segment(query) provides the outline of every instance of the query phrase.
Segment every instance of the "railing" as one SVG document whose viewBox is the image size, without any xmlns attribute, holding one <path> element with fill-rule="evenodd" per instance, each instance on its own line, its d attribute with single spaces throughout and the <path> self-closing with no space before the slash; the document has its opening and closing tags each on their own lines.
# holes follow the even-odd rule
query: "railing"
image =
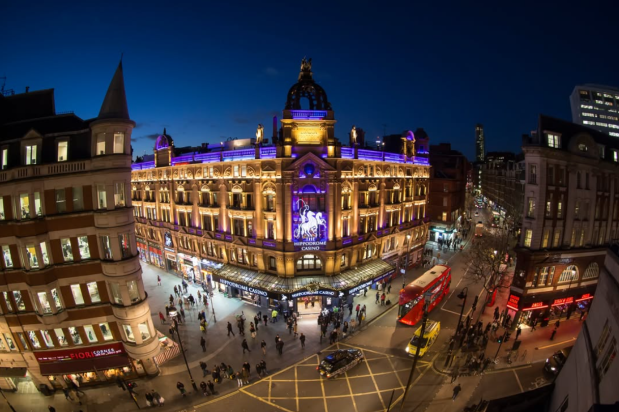
<svg viewBox="0 0 619 412">
<path fill-rule="evenodd" d="M 260 158 L 263 159 L 271 159 L 276 158 L 276 148 L 274 147 L 261 147 L 260 150 Z"/>
<path fill-rule="evenodd" d="M 342 147 L 341 150 L 341 158 L 346 159 L 353 159 L 354 157 L 354 149 L 350 147 Z"/>
<path fill-rule="evenodd" d="M 91 170 L 91 162 L 87 160 L 80 160 L 82 161 L 64 162 L 49 164 L 24 166 L 6 170 L 0 172 L 0 182 L 5 182 L 18 179 L 22 179 L 35 177 L 50 176 L 70 173 L 83 172 Z"/>
</svg>

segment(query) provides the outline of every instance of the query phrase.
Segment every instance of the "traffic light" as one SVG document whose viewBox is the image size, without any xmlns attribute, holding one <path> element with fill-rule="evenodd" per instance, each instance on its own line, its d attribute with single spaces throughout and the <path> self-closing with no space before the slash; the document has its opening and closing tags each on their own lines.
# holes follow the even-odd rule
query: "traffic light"
<svg viewBox="0 0 619 412">
<path fill-rule="evenodd" d="M 478 302 L 478 296 L 475 296 L 474 303 L 473 301 L 472 307 L 472 311 L 475 311 L 476 310 L 476 306 Z"/>
</svg>

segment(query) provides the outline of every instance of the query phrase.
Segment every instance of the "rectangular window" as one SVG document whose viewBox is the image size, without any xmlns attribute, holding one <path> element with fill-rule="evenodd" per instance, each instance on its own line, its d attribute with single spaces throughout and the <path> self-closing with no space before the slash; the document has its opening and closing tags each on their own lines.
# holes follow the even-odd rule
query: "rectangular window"
<svg viewBox="0 0 619 412">
<path fill-rule="evenodd" d="M 27 245 L 26 248 L 26 253 L 28 261 L 30 268 L 38 268 L 39 266 L 38 259 L 36 254 L 36 250 L 34 246 L 35 245 Z"/>
<path fill-rule="evenodd" d="M 551 229 L 549 228 L 545 228 L 543 232 L 542 243 L 542 248 L 548 248 L 550 239 L 550 233 Z"/>
<path fill-rule="evenodd" d="M 4 338 L 10 350 L 18 350 L 18 349 L 14 343 L 11 335 L 10 334 L 4 333 Z"/>
<path fill-rule="evenodd" d="M 122 305 L 123 304 L 122 295 L 121 297 L 120 287 L 118 283 L 109 283 L 112 296 L 114 303 Z"/>
<path fill-rule="evenodd" d="M 532 230 L 530 229 L 526 229 L 525 231 L 524 246 L 527 247 L 531 247 L 532 237 Z"/>
<path fill-rule="evenodd" d="M 106 321 L 105 323 L 100 323 L 99 326 L 101 330 L 103 337 L 104 341 L 108 341 L 113 339 L 113 336 L 109 327 L 109 325 Z"/>
<path fill-rule="evenodd" d="M 30 211 L 29 196 L 27 193 L 23 193 L 21 194 L 20 195 L 20 203 L 21 219 L 29 219 L 30 217 Z"/>
<path fill-rule="evenodd" d="M 41 199 L 40 193 L 39 192 L 35 192 L 34 195 L 34 200 L 35 212 L 37 216 L 42 216 Z"/>
<path fill-rule="evenodd" d="M 93 343 L 97 342 L 96 333 L 95 335 L 94 328 L 93 329 L 92 325 L 85 325 L 84 328 L 87 338 L 89 342 L 89 343 Z"/>
<path fill-rule="evenodd" d="M 99 238 L 102 250 L 102 255 L 105 260 L 112 260 L 112 251 L 109 236 L 105 235 L 100 235 Z"/>
<path fill-rule="evenodd" d="M 80 255 L 81 259 L 88 259 L 91 257 L 89 249 L 89 245 L 87 236 L 82 236 L 77 238 Z"/>
<path fill-rule="evenodd" d="M 9 149 L 6 148 L 2 149 L 1 159 L 1 161 L 0 165 L 2 170 L 6 169 L 8 166 L 8 150 Z"/>
<path fill-rule="evenodd" d="M 557 212 L 556 214 L 558 219 L 562 219 L 563 215 L 562 217 L 563 207 L 562 208 L 563 203 L 563 196 L 560 197 L 562 198 L 558 201 L 557 206 Z"/>
<path fill-rule="evenodd" d="M 63 258 L 65 262 L 69 262 L 74 260 L 72 251 L 71 242 L 69 238 L 65 238 L 60 240 L 62 253 L 63 253 Z"/>
<path fill-rule="evenodd" d="M 547 181 L 548 185 L 554 185 L 554 166 L 550 165 L 549 164 L 547 171 Z"/>
<path fill-rule="evenodd" d="M 125 189 L 124 182 L 116 182 L 114 185 L 114 196 L 115 206 L 118 207 L 124 207 L 125 205 Z"/>
<path fill-rule="evenodd" d="M 41 252 L 43 261 L 45 266 L 49 265 L 50 264 L 49 257 L 47 250 L 46 244 L 45 242 L 41 242 L 40 245 Z"/>
<path fill-rule="evenodd" d="M 68 346 L 68 342 L 64 334 L 64 333 L 63 329 L 59 328 L 55 328 L 54 331 L 57 337 L 60 346 Z"/>
<path fill-rule="evenodd" d="M 53 348 L 54 346 L 54 344 L 50 334 L 49 331 L 45 330 L 41 330 L 41 333 L 43 337 L 45 343 L 48 348 Z"/>
<path fill-rule="evenodd" d="M 6 268 L 12 268 L 13 264 L 11 256 L 10 249 L 8 245 L 3 245 L 2 247 L 2 251 L 4 262 Z"/>
<path fill-rule="evenodd" d="M 447 212 L 442 212 L 442 221 L 447 221 Z"/>
<path fill-rule="evenodd" d="M 96 154 L 99 155 L 104 155 L 106 151 L 105 137 L 105 133 L 100 133 L 97 137 L 96 150 Z"/>
<path fill-rule="evenodd" d="M 4 206 L 3 197 L 0 197 L 0 220 L 5 220 Z"/>
<path fill-rule="evenodd" d="M 74 300 L 76 305 L 84 305 L 84 301 L 81 289 L 80 284 L 74 284 L 70 286 Z"/>
<path fill-rule="evenodd" d="M 143 322 L 143 323 L 138 324 L 138 326 L 141 336 L 144 341 L 150 338 L 151 336 L 148 326 L 148 324 L 147 322 Z"/>
<path fill-rule="evenodd" d="M 104 184 L 98 184 L 97 186 L 97 190 L 98 208 L 101 209 L 106 209 L 107 207 L 106 189 Z"/>
<path fill-rule="evenodd" d="M 40 304 L 40 308 L 43 314 L 48 314 L 52 313 L 52 309 L 47 296 L 47 292 L 42 291 L 44 292 L 38 292 L 37 295 Z"/>
<path fill-rule="evenodd" d="M 527 217 L 532 218 L 535 216 L 535 198 L 530 197 L 528 198 L 527 209 Z"/>
<path fill-rule="evenodd" d="M 597 365 L 597 372 L 599 380 L 600 380 L 604 377 L 617 355 L 617 341 L 614 336 L 611 341 Z"/>
<path fill-rule="evenodd" d="M 17 335 L 19 338 L 22 344 L 23 348 L 25 348 L 25 350 L 30 350 L 29 346 L 24 336 L 24 333 L 18 332 Z"/>
<path fill-rule="evenodd" d="M 13 313 L 12 302 L 8 293 L 9 292 L 4 291 L 3 294 L 3 295 L 8 311 Z"/>
<path fill-rule="evenodd" d="M 17 309 L 17 311 L 25 311 L 25 304 L 24 302 L 20 291 L 13 291 L 13 296 Z"/>
<path fill-rule="evenodd" d="M 35 331 L 31 331 L 33 330 L 29 331 L 28 330 L 27 334 L 32 345 L 34 349 L 41 349 L 41 345 Z"/>
<path fill-rule="evenodd" d="M 234 169 L 234 177 L 239 177 L 239 166 L 237 165 L 235 165 L 233 171 Z"/>
<path fill-rule="evenodd" d="M 75 186 L 77 187 L 72 187 L 73 205 L 73 210 L 76 211 L 81 211 L 84 209 L 83 196 L 83 190 L 82 186 Z"/>
<path fill-rule="evenodd" d="M 95 282 L 89 282 L 91 283 L 87 283 L 87 287 L 90 297 L 92 303 L 97 303 L 101 301 L 100 295 L 98 289 L 97 283 Z"/>
<path fill-rule="evenodd" d="M 119 238 L 119 243 L 122 255 L 123 258 L 127 258 L 132 256 L 131 252 L 130 243 L 130 235 L 128 234 L 121 234 L 117 237 Z"/>
<path fill-rule="evenodd" d="M 60 162 L 67 161 L 68 159 L 68 141 L 59 141 L 57 145 L 57 161 Z"/>
<path fill-rule="evenodd" d="M 534 164 L 530 164 L 529 167 L 529 176 L 528 183 L 531 184 L 537 184 L 537 180 L 536 165 Z"/>
<path fill-rule="evenodd" d="M 560 146 L 560 139 L 558 135 L 552 134 L 547 134 L 548 146 L 552 148 L 559 148 Z"/>
<path fill-rule="evenodd" d="M 122 325 L 128 342 L 135 342 L 135 337 L 134 337 L 132 329 L 130 325 Z"/>
<path fill-rule="evenodd" d="M 58 213 L 65 213 L 66 211 L 66 198 L 65 189 L 63 188 L 61 189 L 55 189 L 55 193 L 56 211 Z"/>
<path fill-rule="evenodd" d="M 26 151 L 26 155 L 25 164 L 28 165 L 32 165 L 37 164 L 37 146 L 35 145 L 25 146 Z"/>
<path fill-rule="evenodd" d="M 75 327 L 68 327 L 68 329 L 74 344 L 76 345 L 80 345 L 83 344 L 81 337 L 79 334 L 78 329 Z"/>
<path fill-rule="evenodd" d="M 271 257 L 273 256 L 269 257 L 269 269 L 272 270 L 276 270 L 276 261 L 275 257 Z"/>
<path fill-rule="evenodd" d="M 56 288 L 52 288 L 54 289 L 51 289 L 51 293 L 54 303 L 56 307 L 56 310 L 60 310 L 63 309 L 63 306 Z"/>
<path fill-rule="evenodd" d="M 122 132 L 117 132 L 115 133 L 114 134 L 114 153 L 116 154 L 120 154 L 124 153 L 124 146 L 125 134 Z"/>
</svg>

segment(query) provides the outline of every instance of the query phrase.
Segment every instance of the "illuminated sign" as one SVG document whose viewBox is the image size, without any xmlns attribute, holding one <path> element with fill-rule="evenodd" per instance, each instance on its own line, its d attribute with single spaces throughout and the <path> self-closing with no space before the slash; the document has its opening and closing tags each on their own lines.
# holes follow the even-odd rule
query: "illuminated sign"
<svg viewBox="0 0 619 412">
<path fill-rule="evenodd" d="M 509 308 L 514 310 L 517 311 L 519 310 L 518 306 L 520 299 L 521 298 L 510 293 L 509 299 L 506 306 Z"/>
<path fill-rule="evenodd" d="M 527 308 L 523 308 L 522 311 L 528 311 L 546 308 L 548 308 L 548 305 L 544 305 L 544 303 L 542 302 L 536 302 L 532 304 L 531 307 Z"/>
<path fill-rule="evenodd" d="M 226 285 L 255 294 L 265 297 L 269 294 L 265 291 L 258 289 L 253 288 L 248 286 L 239 284 L 222 278 L 222 279 L 219 280 L 220 283 Z"/>
<path fill-rule="evenodd" d="M 307 251 L 313 251 L 324 250 L 326 245 L 327 233 L 327 224 L 325 212 L 313 212 L 303 199 L 298 199 L 296 203 L 296 210 L 293 210 L 293 242 L 296 250 Z"/>
<path fill-rule="evenodd" d="M 580 302 L 581 301 L 593 299 L 593 295 L 589 294 L 585 294 L 580 297 L 582 298 L 577 299 L 576 302 Z"/>
<path fill-rule="evenodd" d="M 556 306 L 560 305 L 573 303 L 574 299 L 573 297 L 566 297 L 568 298 L 555 299 L 552 305 L 550 306 Z"/>
<path fill-rule="evenodd" d="M 332 290 L 326 290 L 322 289 L 320 290 L 308 291 L 304 291 L 296 292 L 289 295 L 293 299 L 305 296 L 311 296 L 318 295 L 329 296 L 333 297 L 337 296 L 337 292 Z"/>
<path fill-rule="evenodd" d="M 40 352 L 34 352 L 35 357 L 39 363 L 61 362 L 66 361 L 89 359 L 117 355 L 125 353 L 122 343 L 112 343 L 112 344 L 87 348 L 77 348 L 69 350 L 48 351 Z"/>
<path fill-rule="evenodd" d="M 323 132 L 319 127 L 306 126 L 306 127 L 299 125 L 296 135 L 298 145 L 299 144 L 320 144 Z"/>
</svg>

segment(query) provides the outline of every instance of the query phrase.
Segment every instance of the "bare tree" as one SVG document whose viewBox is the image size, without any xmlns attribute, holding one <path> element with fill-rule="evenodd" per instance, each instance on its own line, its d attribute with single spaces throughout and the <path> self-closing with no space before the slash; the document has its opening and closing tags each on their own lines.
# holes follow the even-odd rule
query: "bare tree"
<svg viewBox="0 0 619 412">
<path fill-rule="evenodd" d="M 476 238 L 471 246 L 465 253 L 470 265 L 468 269 L 468 273 L 480 279 L 485 290 L 486 294 L 480 314 L 484 312 L 487 305 L 494 293 L 501 288 L 509 288 L 508 280 L 507 265 L 505 259 L 509 246 L 509 234 L 507 230 L 497 228 L 490 231 L 484 231 L 483 236 Z"/>
</svg>

